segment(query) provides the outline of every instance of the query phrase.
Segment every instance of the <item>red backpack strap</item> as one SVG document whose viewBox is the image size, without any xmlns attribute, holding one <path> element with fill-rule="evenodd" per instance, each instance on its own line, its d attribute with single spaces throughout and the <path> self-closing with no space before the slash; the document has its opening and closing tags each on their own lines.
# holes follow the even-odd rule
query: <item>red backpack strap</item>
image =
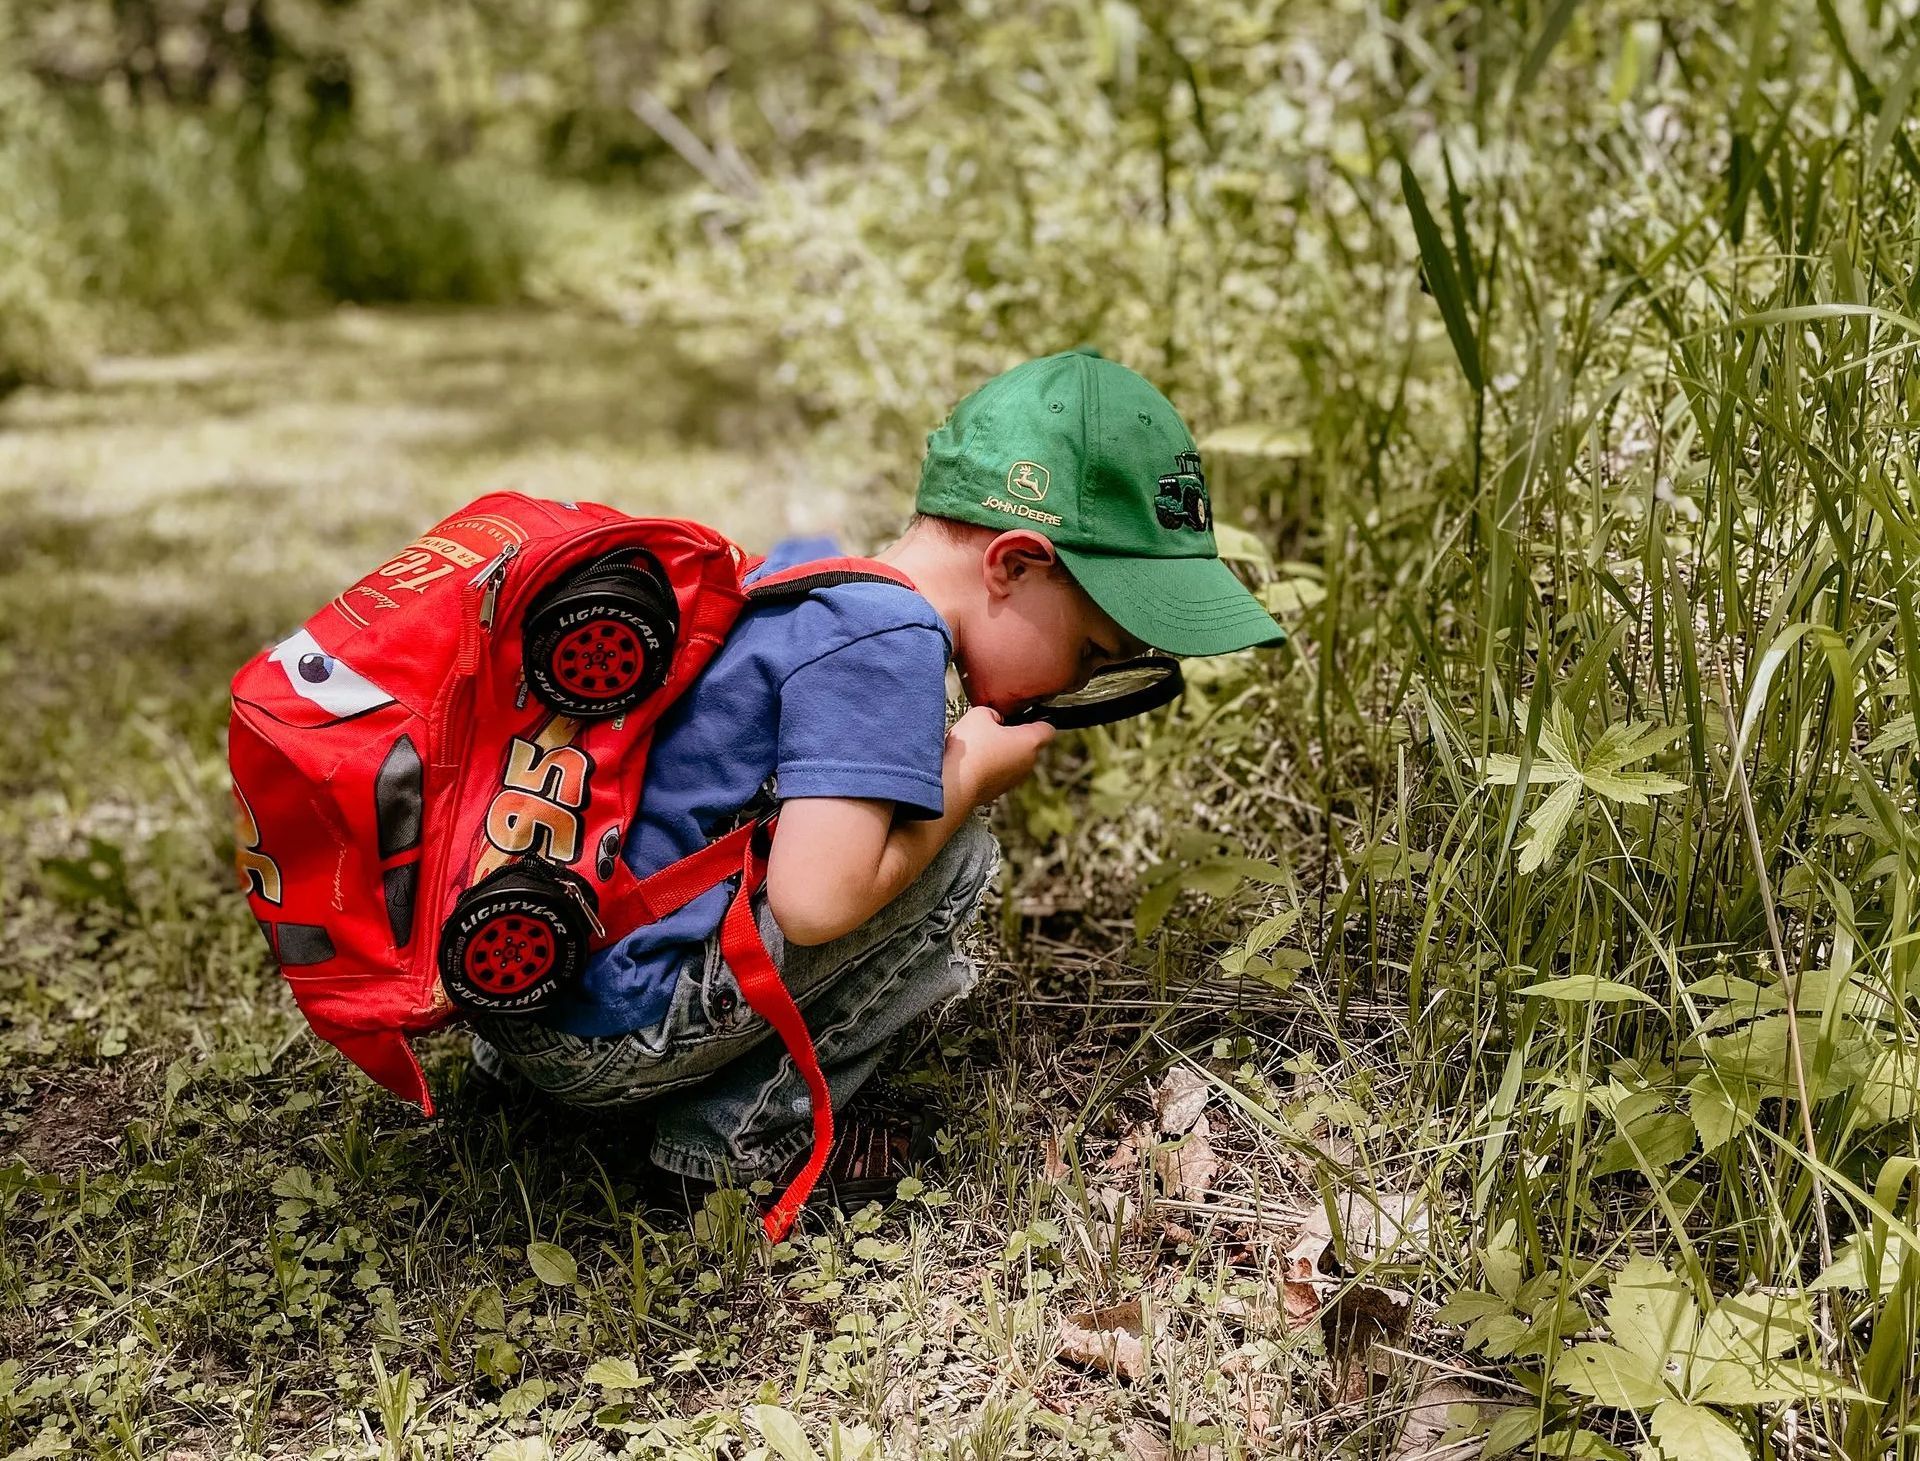
<svg viewBox="0 0 1920 1461">
<path fill-rule="evenodd" d="M 746 597 L 751 601 L 801 597 L 818 589 L 857 582 L 887 582 L 913 590 L 917 588 L 910 577 L 890 565 L 872 559 L 855 557 L 836 557 L 816 560 L 766 574 L 745 588 Z M 762 559 L 751 563 L 747 571 L 758 566 Z"/>
<path fill-rule="evenodd" d="M 619 941 L 635 930 L 670 915 L 741 870 L 750 838 L 758 824 L 750 822 L 644 879 L 635 877 L 621 858 L 609 887 L 601 896 L 598 915 L 604 930 L 590 945 L 596 951 Z"/>
<path fill-rule="evenodd" d="M 748 838 L 742 879 L 721 926 L 721 951 L 748 1006 L 768 1021 L 778 1033 L 809 1091 L 814 1142 L 804 1167 L 763 1217 L 763 1228 L 770 1241 L 778 1242 L 789 1232 L 825 1167 L 833 1143 L 834 1123 L 830 1091 L 803 1016 L 761 938 L 750 897 L 764 884 L 766 873 L 765 839 Z M 773 818 L 761 825 L 771 832 Z"/>
<path fill-rule="evenodd" d="M 785 985 L 759 931 L 750 900 L 765 885 L 768 846 L 778 814 L 761 821 L 748 823 L 646 879 L 635 879 L 603 901 L 601 917 L 609 932 L 594 941 L 598 949 L 636 927 L 663 917 L 737 873 L 742 877 L 720 928 L 721 951 L 749 1007 L 766 1019 L 779 1035 L 809 1091 L 815 1139 L 806 1165 L 762 1220 L 769 1240 L 780 1241 L 790 1229 L 828 1161 L 834 1130 L 830 1093 L 802 1013 Z"/>
</svg>

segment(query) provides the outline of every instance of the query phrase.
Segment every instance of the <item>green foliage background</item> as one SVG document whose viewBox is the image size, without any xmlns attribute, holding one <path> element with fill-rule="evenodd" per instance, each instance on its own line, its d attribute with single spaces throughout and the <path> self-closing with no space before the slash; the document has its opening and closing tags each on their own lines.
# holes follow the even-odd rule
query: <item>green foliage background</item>
<svg viewBox="0 0 1920 1461">
<path fill-rule="evenodd" d="M 1290 650 L 1203 665 L 1177 718 L 1085 737 L 1016 801 L 1025 893 L 1136 873 L 1127 907 L 1152 992 L 1226 991 L 1161 1023 L 1176 1042 L 1224 1038 L 1249 1120 L 1336 1185 L 1406 1172 L 1449 1213 L 1416 1282 L 1526 1404 L 1508 1442 L 1566 1455 L 1912 1454 L 1920 1286 L 1915 771 L 1920 629 L 1913 598 L 1918 238 L 1914 17 L 1880 0 L 1695 5 L 1063 0 L 905 5 L 174 3 L 31 1 L 0 18 L 0 384 L 72 376 L 91 354 L 334 301 L 527 301 L 603 314 L 722 361 L 747 348 L 803 414 L 810 471 L 861 507 L 855 536 L 898 519 L 925 434 L 962 392 L 1014 360 L 1088 340 L 1161 383 L 1197 429 L 1232 553 L 1297 634 Z M 1324 1166 L 1326 1128 L 1350 1142 L 1351 1163 Z"/>
</svg>

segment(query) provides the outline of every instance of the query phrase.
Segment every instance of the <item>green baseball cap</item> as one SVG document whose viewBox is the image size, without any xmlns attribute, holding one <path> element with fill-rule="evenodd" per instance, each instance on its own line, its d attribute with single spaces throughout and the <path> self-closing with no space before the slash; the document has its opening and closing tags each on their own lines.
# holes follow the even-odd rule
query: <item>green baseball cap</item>
<svg viewBox="0 0 1920 1461">
<path fill-rule="evenodd" d="M 1174 655 L 1209 655 L 1283 642 L 1287 634 L 1217 555 L 1210 504 L 1194 438 L 1170 402 L 1143 376 L 1084 347 L 1028 361 L 987 381 L 958 403 L 928 439 L 915 503 L 920 512 L 1000 529 L 1027 528 L 1047 536 L 1077 581 L 1108 615 L 1134 638 Z"/>
</svg>

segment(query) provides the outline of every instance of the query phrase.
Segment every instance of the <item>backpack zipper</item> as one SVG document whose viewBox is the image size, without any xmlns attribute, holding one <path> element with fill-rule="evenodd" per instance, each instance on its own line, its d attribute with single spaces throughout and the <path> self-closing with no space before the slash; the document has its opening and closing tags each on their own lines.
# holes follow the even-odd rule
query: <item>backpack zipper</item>
<svg viewBox="0 0 1920 1461">
<path fill-rule="evenodd" d="M 490 634 L 493 626 L 499 593 L 511 562 L 520 549 L 518 543 L 510 542 L 479 571 L 469 583 L 470 587 L 485 585 L 479 609 L 479 621 L 481 628 Z"/>
</svg>

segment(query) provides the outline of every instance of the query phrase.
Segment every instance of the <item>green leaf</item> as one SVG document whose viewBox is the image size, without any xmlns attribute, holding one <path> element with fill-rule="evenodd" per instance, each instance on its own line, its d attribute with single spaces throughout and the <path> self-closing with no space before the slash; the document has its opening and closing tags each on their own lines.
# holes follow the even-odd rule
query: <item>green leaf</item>
<svg viewBox="0 0 1920 1461">
<path fill-rule="evenodd" d="M 1400 167 L 1402 185 L 1420 252 L 1427 283 L 1439 307 L 1457 357 L 1470 387 L 1477 394 L 1483 389 L 1483 378 L 1478 353 L 1478 347 L 1455 265 L 1410 165 L 1403 158 Z"/>
<path fill-rule="evenodd" d="M 1577 803 L 1583 785 L 1575 779 L 1559 786 L 1527 820 L 1524 844 L 1518 862 L 1518 871 L 1524 874 L 1536 871 L 1558 846 Z"/>
<path fill-rule="evenodd" d="M 1881 754 L 1906 747 L 1920 738 L 1920 729 L 1916 729 L 1916 715 L 1910 712 L 1891 720 L 1862 750 L 1862 755 L 1868 756 Z"/>
<path fill-rule="evenodd" d="M 1794 1094 L 1794 1085 L 1790 1062 L 1793 1028 L 1788 1016 L 1783 1014 L 1764 1017 L 1725 1035 L 1709 1037 L 1701 1042 L 1705 1055 L 1724 1076 L 1743 1080 L 1759 1088 L 1762 1094 Z M 1878 1049 L 1856 1032 L 1844 1028 L 1824 1047 L 1825 1063 L 1815 1061 L 1821 1043 L 1817 1029 L 1803 1024 L 1800 1041 L 1811 1094 L 1818 1099 L 1858 1083 L 1870 1072 Z"/>
<path fill-rule="evenodd" d="M 1607 1323 L 1613 1342 L 1651 1364 L 1657 1372 L 1671 1357 L 1689 1355 L 1695 1350 L 1698 1330 L 1697 1309 L 1690 1287 L 1665 1265 L 1638 1256 L 1630 1259 L 1612 1281 L 1605 1309 Z"/>
<path fill-rule="evenodd" d="M 1904 1241 L 1890 1232 L 1885 1239 L 1876 1272 L 1867 1235 L 1858 1233 L 1846 1241 L 1830 1266 L 1823 1270 L 1808 1287 L 1815 1292 L 1836 1288 L 1880 1294 L 1888 1291 L 1899 1282 L 1905 1254 Z M 1869 1283 L 1870 1276 L 1878 1281 Z"/>
<path fill-rule="evenodd" d="M 1688 1113 L 1700 1137 L 1703 1151 L 1712 1152 L 1751 1126 L 1757 1118 L 1760 1095 L 1754 1088 L 1741 1081 L 1721 1078 L 1714 1071 L 1703 1071 L 1691 1080 L 1688 1087 Z"/>
<path fill-rule="evenodd" d="M 1659 1009 L 1658 1003 L 1642 991 L 1626 983 L 1590 975 L 1576 975 L 1563 978 L 1540 981 L 1517 990 L 1517 994 L 1546 998 L 1569 1003 L 1596 1003 L 1611 1004 L 1639 1002 Z"/>
<path fill-rule="evenodd" d="M 1608 799 L 1622 804 L 1647 805 L 1651 797 L 1686 790 L 1686 783 L 1659 773 L 1591 770 L 1583 772 L 1581 779 L 1587 788 Z"/>
<path fill-rule="evenodd" d="M 626 1357 L 597 1359 L 588 1369 L 584 1378 L 585 1384 L 596 1385 L 609 1390 L 626 1390 L 640 1388 L 643 1383 L 634 1360 Z"/>
<path fill-rule="evenodd" d="M 1580 770 L 1570 764 L 1542 757 L 1535 759 L 1528 773 L 1529 786 L 1554 784 L 1581 780 Z M 1479 766 L 1485 785 L 1517 785 L 1520 762 L 1519 757 L 1507 753 L 1492 753 Z"/>
<path fill-rule="evenodd" d="M 1731 1406 L 1778 1403 L 1798 1399 L 1816 1399 L 1872 1403 L 1872 1398 L 1814 1364 L 1793 1360 L 1775 1360 L 1760 1367 L 1743 1360 L 1729 1359 L 1714 1362 L 1697 1373 L 1691 1388 L 1691 1398 L 1698 1403 Z"/>
<path fill-rule="evenodd" d="M 1643 1409 L 1669 1398 L 1670 1393 L 1662 1378 L 1659 1367 L 1642 1356 L 1611 1343 L 1585 1342 L 1574 1345 L 1557 1359 L 1551 1375 L 1554 1382 L 1581 1395 L 1618 1408 Z"/>
<path fill-rule="evenodd" d="M 1524 1273 L 1524 1261 L 1516 1245 L 1517 1223 L 1511 1219 L 1503 1223 L 1481 1255 L 1484 1273 L 1491 1288 L 1511 1304 L 1516 1304 Z"/>
<path fill-rule="evenodd" d="M 311 1174 L 305 1167 L 296 1166 L 284 1170 L 276 1178 L 270 1188 L 271 1194 L 284 1198 L 305 1200 L 311 1202 L 318 1199 Z"/>
<path fill-rule="evenodd" d="M 535 1242 L 528 1245 L 527 1256 L 535 1275 L 544 1283 L 555 1286 L 568 1286 L 575 1282 L 577 1275 L 577 1266 L 573 1257 L 564 1247 L 548 1242 Z"/>
<path fill-rule="evenodd" d="M 1558 0 L 1548 15 L 1541 31 L 1530 48 L 1516 80 L 1514 96 L 1518 99 L 1531 89 L 1545 65 L 1549 57 L 1567 29 L 1577 4 L 1577 0 Z"/>
<path fill-rule="evenodd" d="M 1538 1414 L 1531 1406 L 1515 1405 L 1498 1409 L 1488 1426 L 1482 1454 L 1489 1461 L 1495 1461 L 1538 1435 Z"/>
<path fill-rule="evenodd" d="M 750 1422 L 759 1430 L 772 1450 L 787 1461 L 820 1461 L 818 1454 L 806 1439 L 799 1421 L 791 1412 L 779 1407 L 763 1404 L 747 1408 L 745 1413 Z"/>
<path fill-rule="evenodd" d="M 1643 1113 L 1626 1124 L 1621 1135 L 1605 1144 L 1590 1174 L 1596 1177 L 1622 1171 L 1637 1170 L 1649 1176 L 1682 1160 L 1692 1151 L 1695 1140 L 1694 1125 L 1688 1117 L 1674 1113 Z"/>
<path fill-rule="evenodd" d="M 1554 1461 L 1628 1461 L 1627 1453 L 1616 1447 L 1592 1430 L 1579 1427 L 1563 1427 L 1541 1435 L 1536 1455 Z"/>
<path fill-rule="evenodd" d="M 1144 942 L 1160 925 L 1183 889 L 1181 879 L 1176 874 L 1154 884 L 1147 889 L 1136 902 L 1134 918 L 1136 940 Z"/>
<path fill-rule="evenodd" d="M 552 1461 L 553 1453 L 549 1444 L 545 1439 L 536 1436 L 510 1439 L 497 1443 L 485 1453 L 483 1461 Z"/>
<path fill-rule="evenodd" d="M 1695 1352 L 1695 1365 L 1731 1360 L 1754 1369 L 1787 1353 L 1808 1337 L 1812 1326 L 1807 1301 L 1799 1295 L 1734 1295 L 1721 1300 L 1702 1322 Z"/>
<path fill-rule="evenodd" d="M 1862 1081 L 1859 1094 L 1861 1118 L 1870 1123 L 1902 1122 L 1911 1118 L 1920 1099 L 1920 1052 L 1908 1046 L 1891 1046 L 1881 1052 Z"/>
<path fill-rule="evenodd" d="M 859 1424 L 844 1424 L 836 1420 L 832 1426 L 829 1441 L 829 1461 L 861 1461 L 873 1451 L 877 1438 L 872 1428 Z"/>
<path fill-rule="evenodd" d="M 1438 1322 L 1449 1324 L 1461 1324 L 1498 1314 L 1507 1314 L 1510 1310 L 1509 1302 L 1498 1295 L 1477 1290 L 1463 1290 L 1452 1295 L 1433 1315 Z"/>
<path fill-rule="evenodd" d="M 1687 992 L 1701 998 L 1727 1002 L 1740 1006 L 1746 1014 L 1757 1013 L 1764 1008 L 1784 1009 L 1784 996 L 1776 989 L 1740 976 L 1716 974 L 1707 976 L 1686 986 Z"/>
<path fill-rule="evenodd" d="M 1748 1383 L 1769 1390 L 1776 1399 L 1802 1398 L 1873 1404 L 1878 1401 L 1812 1362 L 1783 1359 L 1770 1362 L 1760 1371 L 1748 1371 Z M 1728 1360 L 1708 1368 L 1710 1377 L 1725 1371 L 1744 1368 L 1738 1361 Z M 1730 1402 L 1721 1403 L 1770 1403 L 1765 1401 Z M 1730 1390 L 1736 1383 L 1729 1379 L 1725 1383 Z M 1706 1399 L 1711 1398 L 1703 1395 L 1695 1398 Z"/>
<path fill-rule="evenodd" d="M 507 1322 L 503 1297 L 497 1288 L 490 1285 L 480 1290 L 474 1297 L 470 1313 L 472 1321 L 479 1331 L 504 1331 Z"/>
<path fill-rule="evenodd" d="M 1652 1431 L 1668 1461 L 1749 1461 L 1748 1448 L 1738 1433 L 1711 1410 L 1678 1400 L 1667 1400 L 1654 1407 L 1651 1419 Z"/>
<path fill-rule="evenodd" d="M 1617 771 L 1662 749 L 1678 735 L 1684 733 L 1685 727 L 1646 722 L 1621 722 L 1608 727 L 1589 750 L 1582 764 L 1586 773 Z"/>
<path fill-rule="evenodd" d="M 1495 1314 L 1476 1321 L 1468 1329 L 1464 1341 L 1468 1348 L 1480 1347 L 1489 1358 L 1499 1359 L 1511 1356 L 1522 1343 L 1528 1340 L 1532 1333 L 1532 1326 L 1524 1319 L 1511 1314 Z"/>
</svg>

